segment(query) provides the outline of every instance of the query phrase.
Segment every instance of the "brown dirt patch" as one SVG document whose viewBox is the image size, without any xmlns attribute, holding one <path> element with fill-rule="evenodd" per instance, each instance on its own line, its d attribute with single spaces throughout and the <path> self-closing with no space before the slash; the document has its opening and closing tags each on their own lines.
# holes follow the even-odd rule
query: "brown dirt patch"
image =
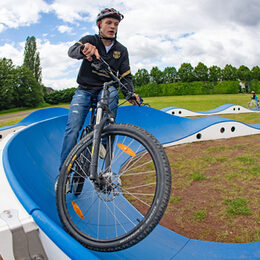
<svg viewBox="0 0 260 260">
<path fill-rule="evenodd" d="M 260 241 L 260 135 L 251 135 L 253 136 L 239 137 L 235 138 L 185 144 L 168 148 L 166 150 L 171 165 L 172 175 L 172 191 L 171 198 L 164 216 L 160 223 L 164 226 L 180 234 L 193 239 L 221 242 L 253 242 Z M 232 215 L 228 210 L 228 201 L 242 202 L 246 200 L 246 205 L 234 205 L 238 207 L 236 212 Z"/>
</svg>

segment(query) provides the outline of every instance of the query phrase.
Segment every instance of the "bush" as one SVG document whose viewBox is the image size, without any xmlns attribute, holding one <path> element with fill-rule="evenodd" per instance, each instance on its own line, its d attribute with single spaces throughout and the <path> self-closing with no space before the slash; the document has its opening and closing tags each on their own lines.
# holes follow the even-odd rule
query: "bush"
<svg viewBox="0 0 260 260">
<path fill-rule="evenodd" d="M 45 98 L 45 102 L 51 104 L 66 103 L 70 103 L 75 92 L 76 88 L 70 88 L 66 89 L 57 91 L 53 91 L 47 94 L 46 94 Z"/>
<path fill-rule="evenodd" d="M 250 82 L 248 91 L 251 92 L 253 89 L 256 93 L 260 94 L 260 81 L 253 79 L 255 80 L 253 80 Z"/>
<path fill-rule="evenodd" d="M 235 94 L 239 93 L 240 86 L 238 81 L 222 81 L 217 83 L 214 88 L 211 92 L 211 94 Z"/>
</svg>

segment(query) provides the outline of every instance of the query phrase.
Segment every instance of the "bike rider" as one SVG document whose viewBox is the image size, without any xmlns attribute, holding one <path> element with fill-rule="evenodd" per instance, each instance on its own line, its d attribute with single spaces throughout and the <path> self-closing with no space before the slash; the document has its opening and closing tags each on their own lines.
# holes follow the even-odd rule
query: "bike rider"
<svg viewBox="0 0 260 260">
<path fill-rule="evenodd" d="M 68 119 L 65 131 L 64 136 L 61 154 L 60 170 L 67 156 L 76 143 L 80 131 L 83 125 L 90 108 L 92 98 L 100 99 L 103 85 L 104 82 L 110 81 L 110 77 L 105 72 L 95 70 L 91 65 L 94 54 L 98 60 L 101 57 L 109 64 L 113 72 L 119 73 L 121 81 L 128 89 L 129 91 L 122 89 L 124 96 L 128 99 L 128 94 L 132 92 L 135 99 L 131 99 L 127 100 L 132 104 L 136 106 L 140 99 L 138 95 L 134 93 L 134 87 L 132 81 L 127 48 L 117 41 L 116 38 L 119 24 L 124 16 L 119 12 L 112 8 L 106 8 L 99 13 L 96 19 L 96 23 L 99 29 L 99 34 L 85 36 L 68 49 L 68 55 L 72 58 L 79 59 L 83 59 L 77 78 L 77 82 L 79 85 L 72 99 L 68 116 Z M 113 85 L 109 88 L 110 94 L 109 107 L 116 117 L 118 104 L 118 91 Z"/>
<path fill-rule="evenodd" d="M 255 93 L 255 91 L 251 91 L 252 97 L 251 95 L 251 100 L 255 102 L 257 109 L 259 106 L 259 100 Z"/>
</svg>

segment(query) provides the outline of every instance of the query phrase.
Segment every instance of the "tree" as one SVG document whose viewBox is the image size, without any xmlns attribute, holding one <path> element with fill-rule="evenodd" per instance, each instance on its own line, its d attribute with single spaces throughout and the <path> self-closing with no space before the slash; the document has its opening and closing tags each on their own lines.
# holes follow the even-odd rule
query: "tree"
<svg viewBox="0 0 260 260">
<path fill-rule="evenodd" d="M 148 84 L 150 82 L 150 78 L 149 73 L 146 69 L 138 69 L 138 70 L 135 74 L 133 78 L 134 84 L 134 85 L 138 87 Z"/>
<path fill-rule="evenodd" d="M 178 75 L 181 81 L 184 82 L 189 82 L 194 81 L 193 68 L 191 64 L 189 63 L 183 63 L 179 69 L 178 71 Z"/>
<path fill-rule="evenodd" d="M 231 65 L 229 65 L 227 64 L 222 71 L 222 79 L 225 80 L 237 80 L 237 69 Z"/>
<path fill-rule="evenodd" d="M 164 83 L 163 82 L 163 72 L 159 70 L 160 69 L 156 66 L 157 67 L 153 67 L 150 73 L 151 79 L 152 82 L 158 84 Z"/>
<path fill-rule="evenodd" d="M 208 69 L 206 65 L 201 62 L 199 62 L 197 66 L 195 68 L 193 72 L 194 76 L 197 81 L 208 81 Z"/>
<path fill-rule="evenodd" d="M 247 66 L 241 65 L 237 71 L 237 77 L 242 81 L 250 81 L 251 79 L 251 72 L 249 68 Z"/>
<path fill-rule="evenodd" d="M 41 85 L 37 82 L 32 72 L 26 67 L 25 66 L 21 66 L 16 68 L 15 71 L 14 90 L 14 100 L 17 107 L 35 107 L 43 103 L 44 102 L 43 97 L 43 93 Z"/>
<path fill-rule="evenodd" d="M 23 65 L 32 71 L 33 75 L 38 83 L 41 83 L 42 79 L 42 69 L 40 65 L 40 61 L 39 52 L 37 51 L 36 40 L 34 36 L 30 37 L 27 37 L 25 45 L 24 54 L 24 60 Z"/>
<path fill-rule="evenodd" d="M 0 92 L 0 110 L 14 107 L 13 98 L 13 90 L 14 70 L 14 66 L 12 60 L 4 58 L 0 60 L 0 87 L 1 85 Z"/>
<path fill-rule="evenodd" d="M 220 80 L 221 78 L 221 68 L 215 65 L 214 65 L 210 67 L 209 70 L 209 81 L 214 82 L 216 82 Z"/>
<path fill-rule="evenodd" d="M 163 72 L 163 82 L 166 83 L 171 83 L 176 82 L 178 77 L 177 76 L 177 71 L 175 67 L 166 67 Z"/>
<path fill-rule="evenodd" d="M 251 73 L 252 79 L 260 80 L 260 70 L 259 66 L 255 66 L 251 69 Z"/>
</svg>

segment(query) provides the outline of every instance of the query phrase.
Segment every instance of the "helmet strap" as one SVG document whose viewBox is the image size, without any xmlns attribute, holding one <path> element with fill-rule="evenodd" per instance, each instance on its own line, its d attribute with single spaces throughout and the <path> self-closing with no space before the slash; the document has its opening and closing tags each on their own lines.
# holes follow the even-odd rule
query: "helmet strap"
<svg viewBox="0 0 260 260">
<path fill-rule="evenodd" d="M 100 33 L 100 29 L 99 31 L 99 35 L 100 39 L 108 40 L 112 41 L 116 40 L 117 34 L 117 32 L 114 37 L 110 37 L 102 36 Z"/>
</svg>

